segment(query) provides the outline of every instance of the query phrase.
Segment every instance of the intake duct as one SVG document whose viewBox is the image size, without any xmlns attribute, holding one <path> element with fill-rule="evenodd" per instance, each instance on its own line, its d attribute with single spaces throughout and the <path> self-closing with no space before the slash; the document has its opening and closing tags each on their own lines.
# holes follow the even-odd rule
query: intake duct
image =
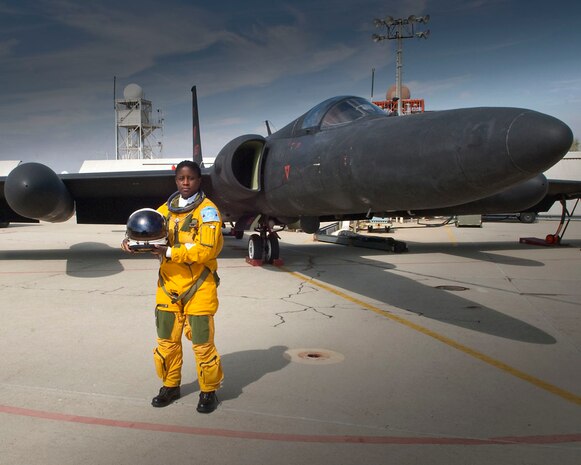
<svg viewBox="0 0 581 465">
<path fill-rule="evenodd" d="M 250 134 L 237 137 L 227 144 L 220 152 L 216 158 L 212 175 L 212 184 L 218 192 L 227 192 L 238 200 L 248 200 L 256 196 L 262 188 L 261 174 L 263 150 L 265 143 L 265 138 L 259 135 Z"/>
</svg>

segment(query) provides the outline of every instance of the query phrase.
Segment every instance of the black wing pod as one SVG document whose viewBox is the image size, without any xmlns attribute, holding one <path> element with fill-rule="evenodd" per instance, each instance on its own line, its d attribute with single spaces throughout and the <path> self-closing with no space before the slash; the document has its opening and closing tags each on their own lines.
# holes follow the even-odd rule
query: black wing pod
<svg viewBox="0 0 581 465">
<path fill-rule="evenodd" d="M 75 213 L 75 205 L 72 197 L 63 182 L 56 173 L 46 166 L 38 163 L 25 163 L 16 167 L 7 177 L 4 188 L 6 200 L 11 209 L 24 217 L 50 222 L 65 222 Z"/>
</svg>

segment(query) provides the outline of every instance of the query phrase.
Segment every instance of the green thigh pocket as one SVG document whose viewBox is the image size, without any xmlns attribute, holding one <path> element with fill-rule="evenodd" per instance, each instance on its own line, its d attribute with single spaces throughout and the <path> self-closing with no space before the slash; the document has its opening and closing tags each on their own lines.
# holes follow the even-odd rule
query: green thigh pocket
<svg viewBox="0 0 581 465">
<path fill-rule="evenodd" d="M 205 315 L 200 316 L 188 315 L 188 321 L 191 328 L 192 334 L 192 344 L 204 344 L 210 341 L 210 332 L 209 317 Z"/>
<path fill-rule="evenodd" d="M 157 333 L 158 337 L 162 339 L 171 339 L 171 336 L 175 322 L 176 317 L 174 312 L 161 311 L 156 308 L 155 312 Z"/>
</svg>

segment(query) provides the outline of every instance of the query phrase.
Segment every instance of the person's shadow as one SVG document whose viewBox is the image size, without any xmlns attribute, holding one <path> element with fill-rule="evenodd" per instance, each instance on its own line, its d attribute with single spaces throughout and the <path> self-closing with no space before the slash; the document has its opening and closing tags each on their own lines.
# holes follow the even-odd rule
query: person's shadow
<svg viewBox="0 0 581 465">
<path fill-rule="evenodd" d="M 219 397 L 221 401 L 234 399 L 240 396 L 243 392 L 245 387 L 260 379 L 265 375 L 282 369 L 290 363 L 290 360 L 284 357 L 284 352 L 289 348 L 284 346 L 273 346 L 267 349 L 255 349 L 225 354 L 221 356 L 223 370 L 226 378 L 223 386 L 219 392 Z M 200 390 L 197 380 L 190 383 L 182 385 L 181 389 L 182 397 Z"/>
</svg>

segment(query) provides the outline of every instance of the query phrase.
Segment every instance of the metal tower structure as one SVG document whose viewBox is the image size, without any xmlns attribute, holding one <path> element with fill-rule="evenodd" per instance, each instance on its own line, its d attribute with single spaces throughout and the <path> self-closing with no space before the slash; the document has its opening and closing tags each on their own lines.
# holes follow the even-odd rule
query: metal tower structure
<svg viewBox="0 0 581 465">
<path fill-rule="evenodd" d="M 402 57 L 403 39 L 414 38 L 427 38 L 430 31 L 420 32 L 415 31 L 415 23 L 426 24 L 429 20 L 429 15 L 423 16 L 416 16 L 412 15 L 407 18 L 401 18 L 395 19 L 389 16 L 384 19 L 375 19 L 374 23 L 376 27 L 386 27 L 386 35 L 373 34 L 372 38 L 375 42 L 379 42 L 383 40 L 397 40 L 396 61 L 396 93 L 398 109 L 398 115 L 402 115 L 402 66 L 403 68 Z"/>
<path fill-rule="evenodd" d="M 162 152 L 162 142 L 155 131 L 162 128 L 163 120 L 159 114 L 154 118 L 151 101 L 144 99 L 143 89 L 138 84 L 128 84 L 123 91 L 124 99 L 115 99 L 116 152 L 116 159 L 146 159 L 161 158 Z"/>
</svg>

